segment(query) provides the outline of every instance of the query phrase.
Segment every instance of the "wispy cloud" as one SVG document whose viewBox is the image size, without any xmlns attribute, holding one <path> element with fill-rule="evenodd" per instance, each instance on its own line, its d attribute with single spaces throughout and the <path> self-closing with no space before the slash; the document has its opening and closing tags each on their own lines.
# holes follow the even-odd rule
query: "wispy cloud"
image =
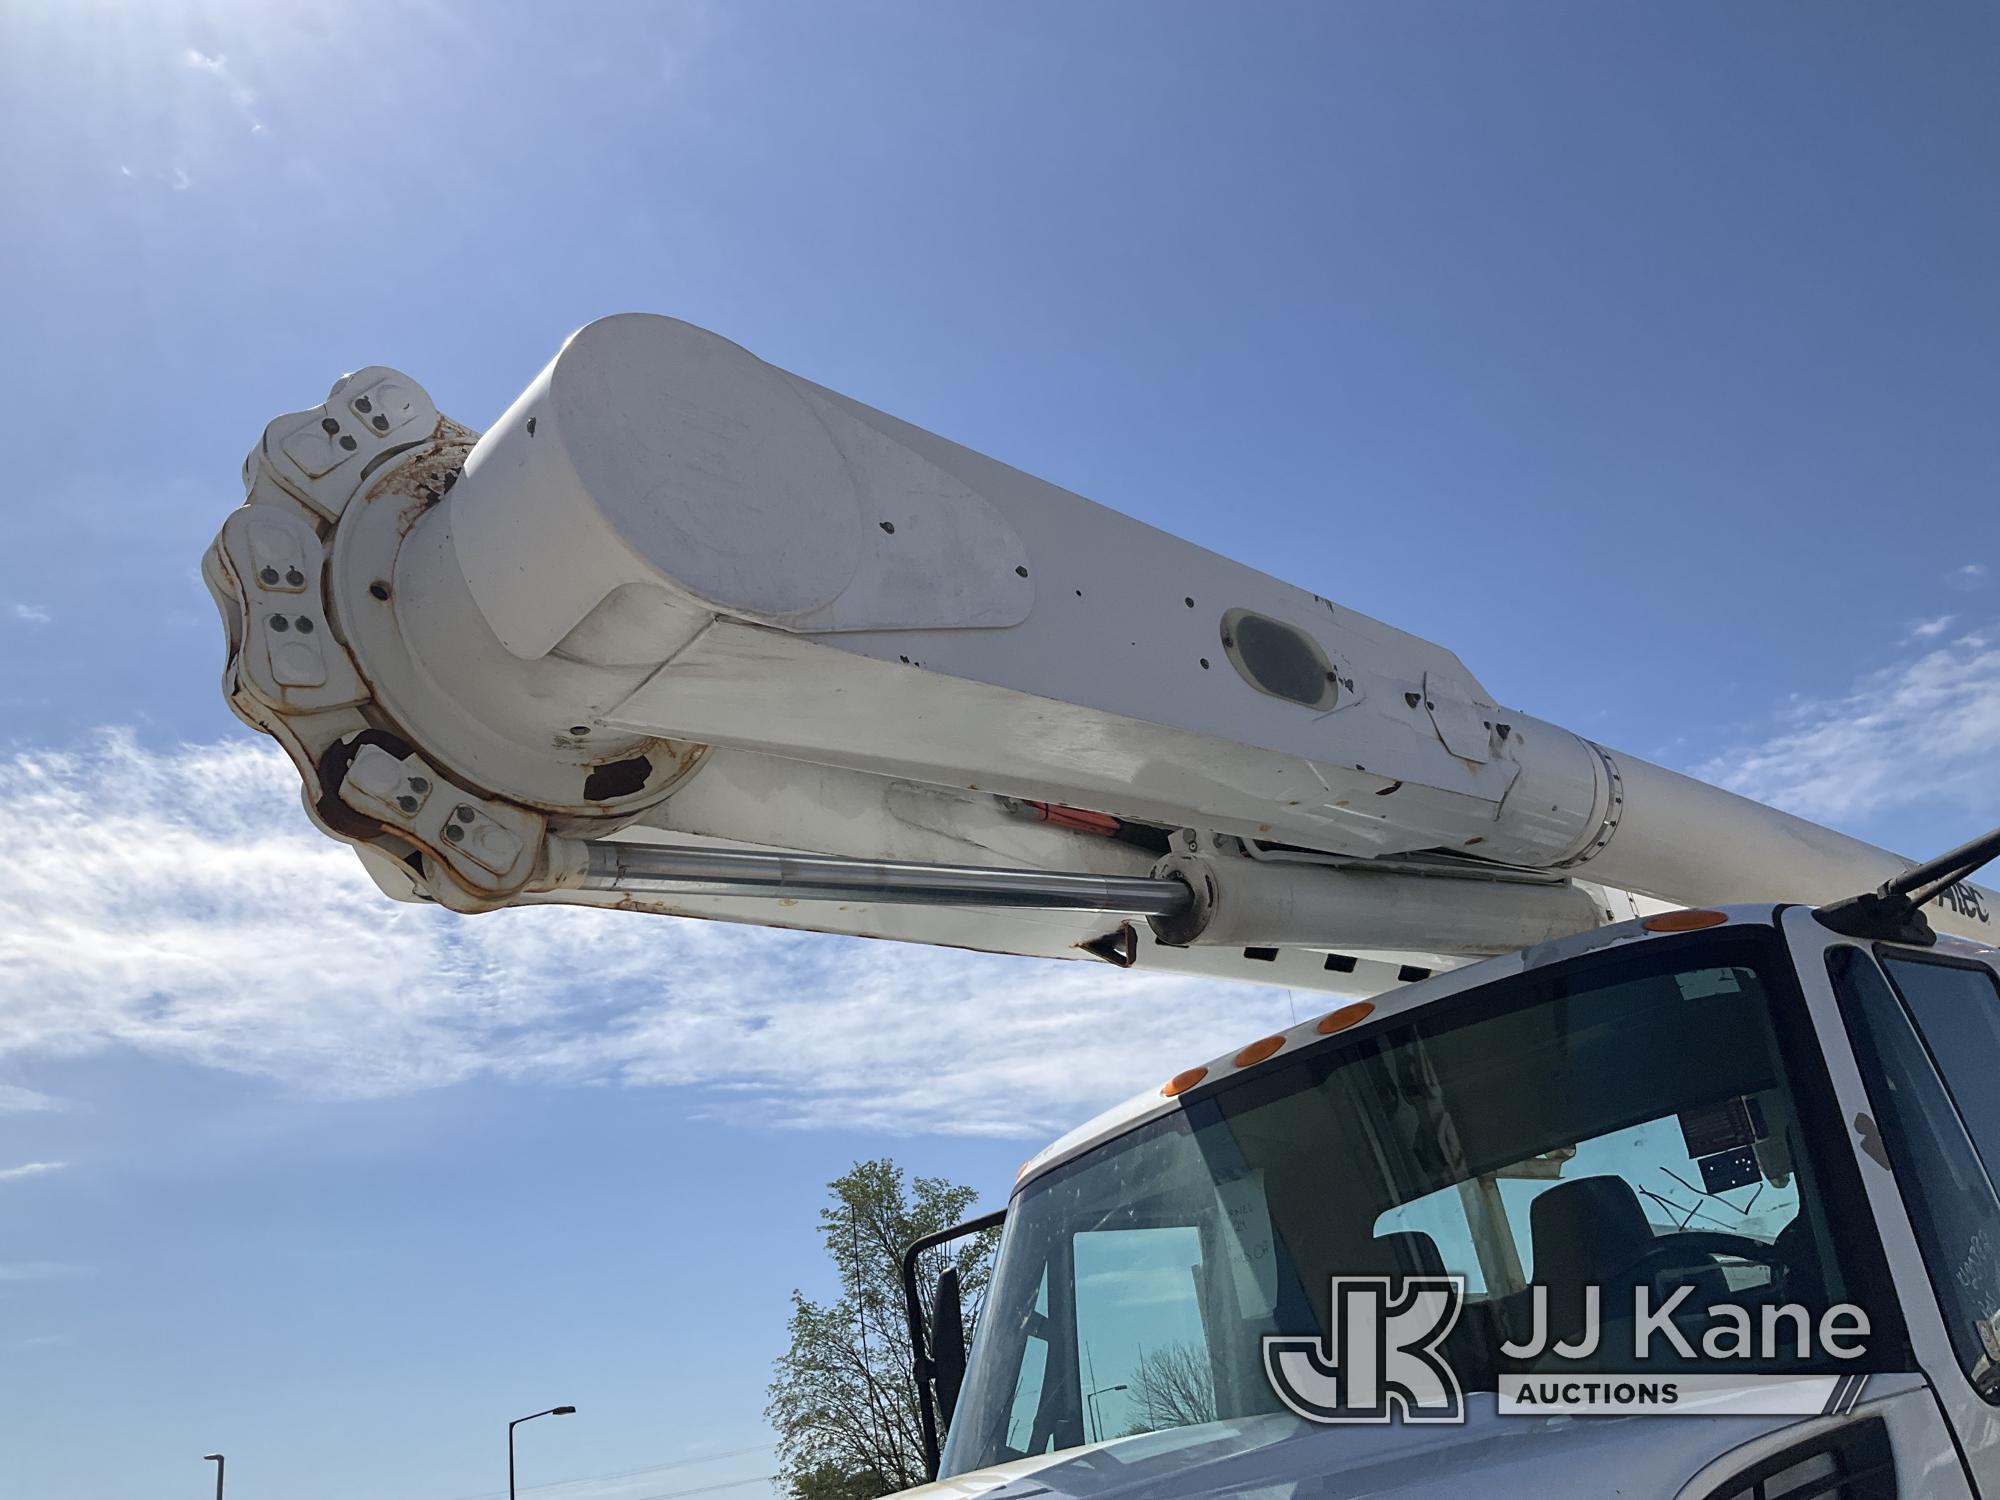
<svg viewBox="0 0 2000 1500">
<path fill-rule="evenodd" d="M 1908 637 L 1912 640 L 1929 640 L 1941 636 L 1957 619 L 1957 615 L 1947 614 L 1930 619 L 1914 622 L 1909 628 Z"/>
<path fill-rule="evenodd" d="M 346 850 L 311 831 L 298 811 L 296 774 L 275 751 L 246 739 L 153 754 L 116 735 L 83 754 L 26 753 L 0 760 L 0 846 L 9 849 L 10 879 L 0 885 L 0 1052 L 59 1058 L 124 1047 L 266 1078 L 311 1093 L 366 1097 L 436 1087 L 478 1077 L 685 1088 L 693 1107 L 771 1124 L 1039 1136 L 1290 1017 L 1278 991 L 1112 971 L 1094 964 L 1044 962 L 577 909 L 527 909 L 468 919 L 386 901 Z"/>
<path fill-rule="evenodd" d="M 1953 570 L 1945 576 L 1945 582 L 1950 586 L 1968 592 L 1982 587 L 1988 572 L 1988 567 L 1984 563 L 1972 562 Z"/>
<path fill-rule="evenodd" d="M 167 166 L 147 169 L 143 175 L 145 181 L 164 185 L 174 192 L 186 192 L 194 186 L 194 179 L 183 164 L 176 161 Z M 141 180 L 141 175 L 128 164 L 120 164 L 116 170 L 121 178 L 135 183 Z"/>
<path fill-rule="evenodd" d="M 73 1107 L 71 1102 L 18 1085 L 0 1084 L 0 1114 L 16 1113 L 61 1112 Z"/>
<path fill-rule="evenodd" d="M 0 1168 L 0 1181 L 17 1180 L 59 1171 L 67 1167 L 68 1163 L 61 1161 L 31 1162 L 7 1168 Z"/>
<path fill-rule="evenodd" d="M 96 1275 L 96 1267 L 65 1262 L 43 1261 L 0 1262 L 0 1282 L 14 1282 L 75 1279 Z"/>
<path fill-rule="evenodd" d="M 53 618 L 52 614 L 45 606 L 24 602 L 14 602 L 9 609 L 9 613 L 14 620 L 38 628 L 50 624 Z"/>
<path fill-rule="evenodd" d="M 1801 699 L 1788 706 L 1767 735 L 1693 769 L 1697 776 L 1805 816 L 1837 823 L 1923 802 L 1991 807 L 1991 769 L 2000 752 L 2000 647 L 1984 632 L 1970 632 L 1862 678 L 1850 692 L 1833 698 Z M 1952 617 L 1943 618 L 1934 629 L 1914 632 L 1924 640 L 1943 636 Z"/>
<path fill-rule="evenodd" d="M 213 78 L 253 135 L 266 133 L 266 127 L 256 111 L 256 94 L 237 77 L 230 67 L 226 57 L 220 54 L 207 54 L 191 46 L 182 49 L 181 58 L 183 65 Z"/>
</svg>

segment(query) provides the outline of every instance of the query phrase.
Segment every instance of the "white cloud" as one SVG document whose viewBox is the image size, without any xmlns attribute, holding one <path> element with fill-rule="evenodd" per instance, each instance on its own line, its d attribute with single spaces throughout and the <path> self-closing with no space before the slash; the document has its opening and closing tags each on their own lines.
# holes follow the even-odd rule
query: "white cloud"
<svg viewBox="0 0 2000 1500">
<path fill-rule="evenodd" d="M 51 612 L 44 606 L 23 602 L 16 602 L 11 605 L 9 612 L 13 619 L 37 628 L 48 625 L 53 619 Z"/>
<path fill-rule="evenodd" d="M 72 1102 L 17 1085 L 0 1084 L 0 1115 L 15 1113 L 62 1112 L 74 1107 Z"/>
<path fill-rule="evenodd" d="M 34 1261 L 30 1262 L 0 1262 L 0 1282 L 72 1279 L 96 1275 L 95 1267 L 64 1262 Z"/>
<path fill-rule="evenodd" d="M 231 71 L 226 57 L 220 54 L 209 55 L 190 45 L 182 50 L 181 59 L 184 66 L 211 77 L 224 92 L 231 105 L 243 119 L 251 134 L 265 134 L 266 128 L 256 112 L 256 95 Z"/>
<path fill-rule="evenodd" d="M 1040 1136 L 1290 1018 L 1282 992 L 1057 963 L 577 909 L 524 909 L 468 919 L 388 901 L 367 881 L 350 851 L 314 833 L 299 812 L 297 775 L 276 751 L 248 738 L 154 754 L 112 735 L 82 754 L 24 753 L 0 760 L 0 846 L 9 849 L 10 878 L 0 885 L 0 1055 L 73 1056 L 122 1047 L 274 1080 L 314 1095 L 373 1096 L 441 1086 L 478 1076 L 690 1089 L 690 1108 L 773 1124 Z"/>
<path fill-rule="evenodd" d="M 16 1180 L 44 1174 L 61 1170 L 67 1166 L 67 1162 L 54 1161 L 50 1162 L 31 1162 L 8 1168 L 0 1168 L 0 1181 Z"/>
<path fill-rule="evenodd" d="M 1945 582 L 1952 587 L 1968 592 L 1980 588 L 1985 580 L 1988 570 L 1986 564 L 1975 562 L 1963 565 L 1945 576 Z"/>
<path fill-rule="evenodd" d="M 1768 736 L 1695 768 L 1696 776 L 1816 820 L 1838 823 L 1921 802 L 1992 808 L 1991 767 L 2000 753 L 2000 648 L 1984 633 L 1972 632 L 1867 676 L 1844 696 L 1792 701 Z M 1933 631 L 1919 631 L 1925 637 L 1943 634 L 1949 616 Z"/>
<path fill-rule="evenodd" d="M 1909 638 L 1915 640 L 1924 640 L 1933 639 L 1943 634 L 1956 620 L 1957 615 L 1947 614 L 1930 619 L 1914 622 L 1909 629 Z"/>
</svg>

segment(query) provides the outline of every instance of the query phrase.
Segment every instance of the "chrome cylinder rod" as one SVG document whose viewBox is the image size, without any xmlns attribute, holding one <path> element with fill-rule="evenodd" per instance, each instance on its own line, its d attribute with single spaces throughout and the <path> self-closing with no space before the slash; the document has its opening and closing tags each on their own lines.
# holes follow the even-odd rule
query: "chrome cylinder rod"
<svg viewBox="0 0 2000 1500">
<path fill-rule="evenodd" d="M 817 855 L 589 840 L 583 889 L 616 891 L 771 897 L 885 904 L 1101 912 L 1150 917 L 1173 915 L 1188 905 L 1191 892 L 1179 880 L 845 858 Z"/>
</svg>

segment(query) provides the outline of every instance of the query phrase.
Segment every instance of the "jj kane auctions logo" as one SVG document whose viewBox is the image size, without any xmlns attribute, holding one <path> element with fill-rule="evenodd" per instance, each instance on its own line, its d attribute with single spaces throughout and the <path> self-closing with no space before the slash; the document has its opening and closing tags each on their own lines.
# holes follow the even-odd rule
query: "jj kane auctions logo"
<svg viewBox="0 0 2000 1500">
<path fill-rule="evenodd" d="M 1864 1310 L 1844 1303 L 1817 1315 L 1793 1303 L 1751 1310 L 1725 1303 L 1706 1308 L 1707 1328 L 1693 1331 L 1681 1321 L 1694 1288 L 1685 1285 L 1656 1302 L 1647 1285 L 1632 1290 L 1630 1358 L 1640 1366 L 1657 1353 L 1674 1362 L 1674 1374 L 1592 1374 L 1582 1381 L 1563 1364 L 1623 1353 L 1605 1345 L 1602 1289 L 1585 1287 L 1582 1332 L 1568 1341 L 1552 1338 L 1547 1287 L 1532 1287 L 1530 1338 L 1498 1345 L 1507 1360 L 1536 1364 L 1536 1373 L 1499 1376 L 1499 1409 L 1502 1413 L 1670 1411 L 1698 1404 L 1704 1412 L 1806 1414 L 1859 1396 L 1858 1378 L 1832 1375 L 1756 1375 L 1730 1370 L 1731 1361 L 1817 1361 L 1814 1349 L 1836 1361 L 1862 1358 L 1869 1325 Z M 1465 1308 L 1464 1276 L 1332 1277 L 1326 1337 L 1271 1334 L 1261 1341 L 1265 1377 L 1288 1410 L 1316 1423 L 1461 1423 L 1466 1419 L 1463 1388 L 1443 1349 Z M 1700 1373 L 1682 1373 L 1688 1363 L 1704 1362 Z"/>
</svg>

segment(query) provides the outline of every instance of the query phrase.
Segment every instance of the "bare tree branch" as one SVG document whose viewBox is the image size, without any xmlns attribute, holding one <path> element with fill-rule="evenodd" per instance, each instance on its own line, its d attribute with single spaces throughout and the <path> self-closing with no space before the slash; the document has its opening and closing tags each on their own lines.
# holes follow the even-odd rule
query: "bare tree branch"
<svg viewBox="0 0 2000 1500">
<path fill-rule="evenodd" d="M 1188 1342 L 1173 1342 L 1144 1351 L 1131 1378 L 1131 1393 L 1138 1411 L 1134 1431 L 1153 1431 L 1208 1422 L 1216 1418 L 1212 1372 L 1205 1349 Z"/>
</svg>

